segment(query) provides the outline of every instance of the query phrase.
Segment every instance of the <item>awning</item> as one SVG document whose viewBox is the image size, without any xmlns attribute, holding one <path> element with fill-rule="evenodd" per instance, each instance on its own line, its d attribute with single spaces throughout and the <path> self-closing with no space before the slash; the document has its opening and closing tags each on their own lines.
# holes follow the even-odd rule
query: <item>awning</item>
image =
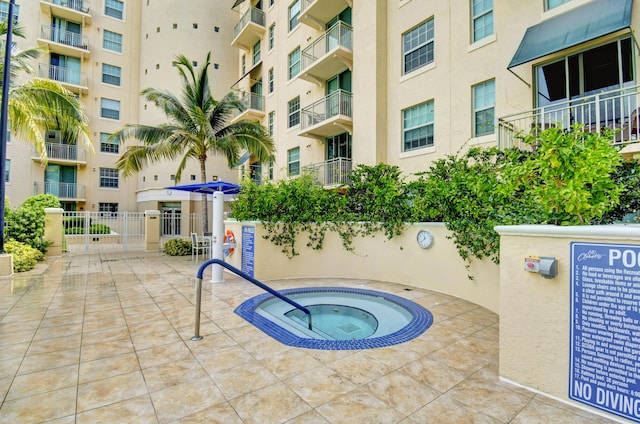
<svg viewBox="0 0 640 424">
<path fill-rule="evenodd" d="M 232 9 L 236 7 L 245 1 L 246 0 L 236 0 L 233 5 L 232 8 Z"/>
<path fill-rule="evenodd" d="M 262 61 L 261 60 L 257 63 L 240 77 L 231 87 L 231 89 L 234 89 L 235 86 L 246 77 L 261 66 L 262 65 Z"/>
<path fill-rule="evenodd" d="M 633 0 L 594 0 L 584 5 L 528 28 L 516 52 L 508 66 L 508 69 L 548 55 L 630 27 L 631 23 L 631 13 Z"/>
</svg>

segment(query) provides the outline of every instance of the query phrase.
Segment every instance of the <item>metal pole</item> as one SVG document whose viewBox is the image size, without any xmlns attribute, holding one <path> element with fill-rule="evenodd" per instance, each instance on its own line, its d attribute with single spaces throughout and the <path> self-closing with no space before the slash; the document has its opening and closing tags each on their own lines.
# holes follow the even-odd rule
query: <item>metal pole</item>
<svg viewBox="0 0 640 424">
<path fill-rule="evenodd" d="M 8 121 L 8 102 L 10 75 L 12 41 L 13 19 L 13 13 L 15 0 L 10 0 L 8 9 L 7 24 L 7 31 L 5 45 L 5 51 L 3 75 L 2 88 L 2 95 L 0 107 L 0 254 L 5 254 L 4 241 L 5 195 L 6 150 Z"/>
<path fill-rule="evenodd" d="M 211 255 L 209 256 L 213 259 L 223 260 L 224 258 L 223 252 L 224 234 L 224 194 L 220 191 L 216 191 L 213 195 L 213 203 L 212 214 L 213 218 L 212 227 Z M 214 265 L 212 268 L 212 282 L 223 282 L 223 268 L 219 265 Z"/>
<path fill-rule="evenodd" d="M 194 336 L 190 339 L 193 341 L 198 341 L 203 339 L 199 332 L 200 330 L 201 300 L 202 284 L 202 278 L 197 278 L 196 287 L 196 306 L 195 327 Z"/>
</svg>

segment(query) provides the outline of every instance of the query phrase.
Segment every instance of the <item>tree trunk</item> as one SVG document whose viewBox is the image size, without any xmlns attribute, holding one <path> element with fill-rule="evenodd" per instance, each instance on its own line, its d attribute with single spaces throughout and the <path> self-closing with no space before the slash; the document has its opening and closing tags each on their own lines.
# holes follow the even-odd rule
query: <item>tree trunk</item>
<svg viewBox="0 0 640 424">
<path fill-rule="evenodd" d="M 203 233 L 209 233 L 209 226 L 208 211 L 209 207 L 207 197 L 207 193 L 202 193 L 202 225 Z M 206 161 L 200 158 L 201 183 L 206 183 Z"/>
</svg>

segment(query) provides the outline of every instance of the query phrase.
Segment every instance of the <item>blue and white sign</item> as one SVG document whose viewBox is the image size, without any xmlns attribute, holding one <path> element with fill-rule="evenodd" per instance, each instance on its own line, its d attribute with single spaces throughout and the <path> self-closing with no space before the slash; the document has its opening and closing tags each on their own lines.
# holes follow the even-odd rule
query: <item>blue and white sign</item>
<svg viewBox="0 0 640 424">
<path fill-rule="evenodd" d="M 571 247 L 571 328 L 569 398 L 634 421 L 640 422 L 640 252 L 640 245 L 586 243 L 572 242 Z"/>
<path fill-rule="evenodd" d="M 242 226 L 242 247 L 241 270 L 250 276 L 254 278 L 254 269 L 255 235 L 255 226 Z"/>
</svg>

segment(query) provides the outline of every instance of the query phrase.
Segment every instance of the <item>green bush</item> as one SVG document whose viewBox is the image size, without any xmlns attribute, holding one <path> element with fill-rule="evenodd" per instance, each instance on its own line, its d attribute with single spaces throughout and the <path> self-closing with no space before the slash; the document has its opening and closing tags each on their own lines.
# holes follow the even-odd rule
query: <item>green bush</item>
<svg viewBox="0 0 640 424">
<path fill-rule="evenodd" d="M 167 255 L 174 256 L 183 256 L 191 254 L 192 243 L 190 241 L 182 239 L 172 239 L 167 241 L 164 245 L 164 251 Z"/>
<path fill-rule="evenodd" d="M 84 234 L 84 227 L 71 227 L 67 229 L 66 228 L 65 234 L 70 235 L 79 235 Z"/>
<path fill-rule="evenodd" d="M 15 209 L 5 208 L 5 223 L 6 221 L 5 236 L 6 239 L 12 239 L 25 244 L 44 253 L 50 243 L 44 242 L 45 208 L 60 208 L 60 203 L 58 198 L 52 195 L 41 194 L 33 196 L 25 200 L 22 205 Z"/>
<path fill-rule="evenodd" d="M 42 252 L 16 240 L 8 240 L 4 245 L 6 252 L 13 255 L 13 272 L 23 272 L 28 271 L 34 268 L 38 261 L 44 260 L 44 256 Z"/>
<path fill-rule="evenodd" d="M 63 224 L 65 231 L 66 234 L 75 234 L 69 232 L 69 229 L 75 228 L 79 228 L 84 229 L 85 227 L 85 218 L 83 217 L 66 217 L 68 218 L 63 218 Z M 79 233 L 74 233 L 77 234 Z"/>
<path fill-rule="evenodd" d="M 89 227 L 89 233 L 92 234 L 111 234 L 111 230 L 110 227 L 104 224 L 94 224 Z"/>
</svg>

